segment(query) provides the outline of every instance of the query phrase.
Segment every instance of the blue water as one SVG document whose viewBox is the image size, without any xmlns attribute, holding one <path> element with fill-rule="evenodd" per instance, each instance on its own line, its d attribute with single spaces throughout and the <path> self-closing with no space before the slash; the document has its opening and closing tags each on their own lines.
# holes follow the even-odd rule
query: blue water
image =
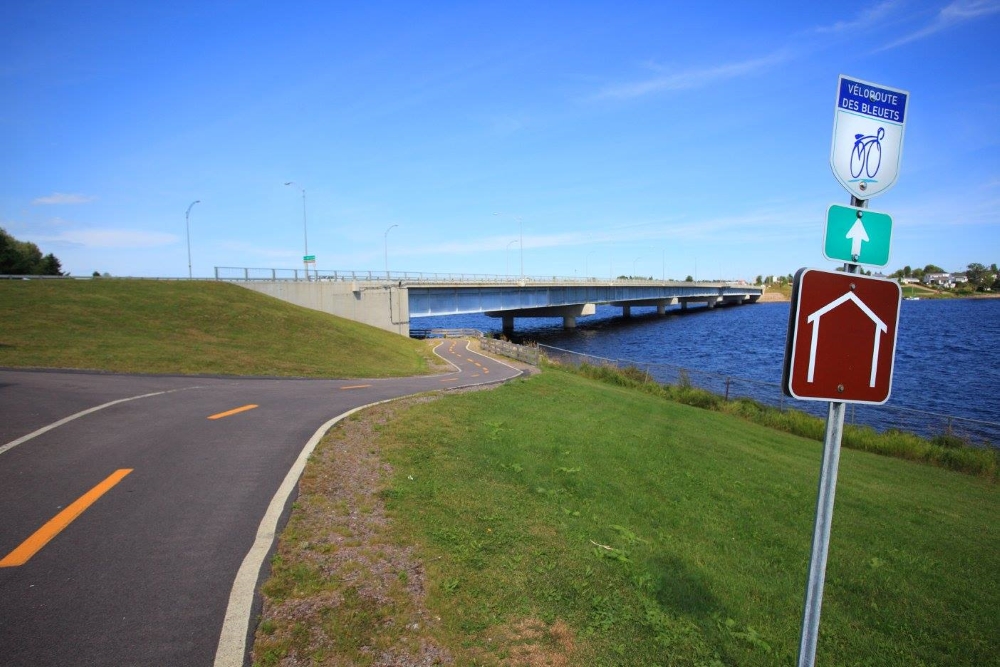
<svg viewBox="0 0 1000 667">
<path fill-rule="evenodd" d="M 948 416 L 1000 424 L 1000 343 L 1000 298 L 903 301 L 901 309 L 891 396 L 885 409 L 860 405 L 848 417 L 881 428 L 898 427 L 926 434 L 945 432 Z M 663 364 L 780 385 L 789 311 L 789 303 L 763 303 L 709 310 L 702 307 L 668 309 L 666 318 L 657 316 L 654 309 L 633 308 L 631 320 L 621 318 L 621 309 L 600 305 L 595 316 L 578 319 L 578 329 L 563 331 L 561 318 L 515 320 L 515 338 L 586 354 L 642 364 Z M 411 328 L 474 328 L 488 332 L 500 332 L 501 321 L 481 315 L 467 315 L 413 319 Z M 826 404 L 779 398 L 781 390 L 764 388 L 760 399 L 825 415 Z M 1000 428 L 969 423 L 951 425 L 958 431 L 966 430 L 973 436 L 1000 445 Z M 904 410 L 921 414 L 898 416 Z"/>
</svg>

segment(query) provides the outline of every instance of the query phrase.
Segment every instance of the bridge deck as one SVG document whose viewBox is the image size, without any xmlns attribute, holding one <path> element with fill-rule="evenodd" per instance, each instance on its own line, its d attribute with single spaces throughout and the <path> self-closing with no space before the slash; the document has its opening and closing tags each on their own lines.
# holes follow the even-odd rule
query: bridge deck
<svg viewBox="0 0 1000 667">
<path fill-rule="evenodd" d="M 573 310 L 589 304 L 609 304 L 622 307 L 639 306 L 665 306 L 679 303 L 702 302 L 708 304 L 754 302 L 760 298 L 763 288 L 715 283 L 702 283 L 659 281 L 558 282 L 527 282 L 511 281 L 506 283 L 472 284 L 464 283 L 406 284 L 409 298 L 409 313 L 411 318 L 450 314 L 483 313 L 499 317 L 547 317 L 573 314 Z"/>
</svg>

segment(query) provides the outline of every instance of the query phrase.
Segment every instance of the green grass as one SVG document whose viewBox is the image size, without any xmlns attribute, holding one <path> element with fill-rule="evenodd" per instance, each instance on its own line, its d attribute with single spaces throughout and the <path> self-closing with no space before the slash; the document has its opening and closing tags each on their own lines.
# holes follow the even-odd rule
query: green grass
<svg viewBox="0 0 1000 667">
<path fill-rule="evenodd" d="M 426 345 L 389 332 L 289 304 L 227 283 L 98 279 L 85 281 L 59 280 L 0 281 L 0 367 L 35 367 L 89 369 L 122 372 L 318 377 L 383 377 L 428 373 L 430 353 Z"/>
<path fill-rule="evenodd" d="M 451 396 L 412 408 L 384 428 L 380 443 L 395 471 L 387 497 L 396 539 L 417 545 L 428 571 L 429 605 L 442 619 L 441 642 L 456 648 L 460 664 L 503 664 L 508 646 L 496 640 L 500 629 L 530 618 L 568 623 L 576 639 L 571 665 L 786 665 L 795 664 L 820 462 L 820 443 L 750 424 L 738 417 L 706 411 L 550 368 L 542 375 L 485 392 Z M 998 487 L 986 479 L 847 449 L 842 452 L 817 665 L 997 665 L 1000 645 L 996 624 L 1000 563 Z"/>
<path fill-rule="evenodd" d="M 907 284 L 902 286 L 902 292 L 904 297 L 935 298 L 946 298 L 952 295 L 942 294 L 939 290 L 935 290 L 921 285 Z"/>
<path fill-rule="evenodd" d="M 634 366 L 621 368 L 613 366 L 582 364 L 577 367 L 566 367 L 570 372 L 618 386 L 631 388 L 655 396 L 697 407 L 735 415 L 754 423 L 822 442 L 825 435 L 825 420 L 794 409 L 778 409 L 747 398 L 726 401 L 723 396 L 691 386 L 683 377 L 679 385 L 662 385 L 651 380 L 646 372 Z M 897 430 L 878 432 L 867 426 L 845 425 L 841 444 L 845 447 L 924 463 L 995 480 L 1000 479 L 1000 451 L 987 441 L 968 442 L 956 436 L 942 434 L 930 439 Z"/>
</svg>

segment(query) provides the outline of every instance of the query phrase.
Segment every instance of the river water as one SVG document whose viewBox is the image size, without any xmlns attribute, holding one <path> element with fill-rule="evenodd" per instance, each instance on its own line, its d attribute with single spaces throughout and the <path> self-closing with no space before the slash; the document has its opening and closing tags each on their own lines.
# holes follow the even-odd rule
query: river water
<svg viewBox="0 0 1000 667">
<path fill-rule="evenodd" d="M 724 393 L 728 387 L 732 395 L 749 395 L 766 403 L 802 409 L 825 417 L 827 403 L 789 399 L 781 396 L 780 385 L 790 305 L 786 302 L 715 308 L 668 309 L 666 317 L 657 316 L 654 308 L 633 308 L 631 319 L 621 318 L 621 309 L 600 305 L 595 316 L 578 319 L 578 329 L 563 331 L 561 318 L 515 320 L 515 339 L 640 366 L 661 382 L 676 382 L 681 367 L 693 384 Z M 891 396 L 885 407 L 861 405 L 848 409 L 848 420 L 882 429 L 895 428 L 931 435 L 952 431 L 970 439 L 1000 445 L 1000 299 L 904 300 L 901 309 Z M 481 315 L 458 315 L 413 319 L 411 328 L 474 328 L 486 332 L 500 332 L 501 321 Z"/>
</svg>

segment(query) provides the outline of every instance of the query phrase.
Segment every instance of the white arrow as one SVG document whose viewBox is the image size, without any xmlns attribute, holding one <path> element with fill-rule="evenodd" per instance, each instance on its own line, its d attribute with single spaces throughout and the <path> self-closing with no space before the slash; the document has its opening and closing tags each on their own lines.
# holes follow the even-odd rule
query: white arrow
<svg viewBox="0 0 1000 667">
<path fill-rule="evenodd" d="M 860 256 L 862 243 L 870 240 L 865 228 L 860 218 L 854 224 L 846 235 L 846 238 L 852 241 L 851 255 L 856 261 Z"/>
</svg>

